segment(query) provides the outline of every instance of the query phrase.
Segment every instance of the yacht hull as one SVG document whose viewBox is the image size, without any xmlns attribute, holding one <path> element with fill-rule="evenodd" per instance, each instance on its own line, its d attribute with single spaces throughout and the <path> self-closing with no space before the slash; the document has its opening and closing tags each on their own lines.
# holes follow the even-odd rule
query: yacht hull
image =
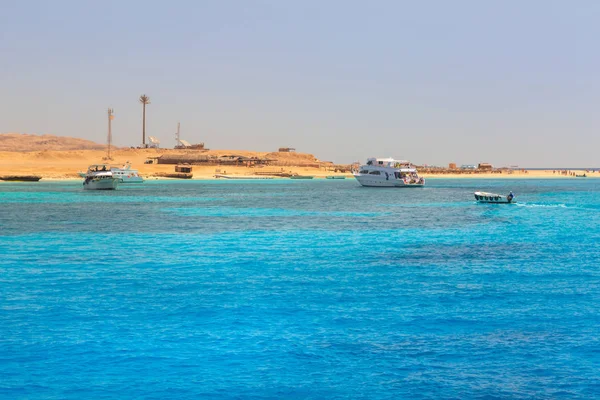
<svg viewBox="0 0 600 400">
<path fill-rule="evenodd" d="M 395 179 L 391 176 L 387 178 L 384 176 L 369 175 L 355 174 L 354 176 L 359 183 L 363 186 L 368 187 L 389 187 L 406 188 L 423 187 L 425 183 L 406 183 L 402 180 L 398 179 Z"/>
<path fill-rule="evenodd" d="M 105 178 L 99 179 L 95 178 L 88 181 L 84 181 L 83 186 L 84 190 L 116 190 L 119 183 L 119 179 L 115 178 Z"/>
<path fill-rule="evenodd" d="M 144 182 L 144 180 L 142 177 L 136 176 L 138 177 L 129 177 L 131 178 L 126 177 L 120 178 L 120 183 L 123 184 L 139 184 Z"/>
</svg>

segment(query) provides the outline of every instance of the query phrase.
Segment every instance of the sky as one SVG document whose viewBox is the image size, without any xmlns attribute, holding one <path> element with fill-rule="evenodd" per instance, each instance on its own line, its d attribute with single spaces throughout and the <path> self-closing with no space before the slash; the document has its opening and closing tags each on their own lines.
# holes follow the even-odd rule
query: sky
<svg viewBox="0 0 600 400">
<path fill-rule="evenodd" d="M 190 142 L 204 142 L 207 148 L 272 151 L 288 146 L 338 164 L 364 160 L 368 157 L 393 157 L 430 165 L 491 163 L 496 166 L 551 167 L 600 167 L 600 53 L 597 42 L 600 35 L 600 1 L 476 0 L 430 1 L 276 0 L 66 1 L 0 0 L 0 132 L 36 133 L 78 137 L 105 143 L 107 132 L 107 107 L 114 107 L 113 140 L 119 146 L 141 145 L 142 108 L 137 99 L 144 93 L 152 99 L 147 108 L 147 134 L 159 138 L 162 147 L 174 147 L 177 122 L 181 122 L 181 137 Z"/>
</svg>

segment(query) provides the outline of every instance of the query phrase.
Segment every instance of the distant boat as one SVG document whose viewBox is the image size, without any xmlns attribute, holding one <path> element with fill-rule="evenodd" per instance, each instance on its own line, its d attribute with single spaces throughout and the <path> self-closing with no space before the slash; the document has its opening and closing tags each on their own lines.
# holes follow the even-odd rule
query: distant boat
<svg viewBox="0 0 600 400">
<path fill-rule="evenodd" d="M 480 191 L 474 193 L 475 198 L 477 202 L 482 203 L 508 204 L 512 203 L 516 203 L 515 197 L 513 193 L 511 192 L 506 196 L 498 194 L 485 192 L 478 192 Z"/>
<path fill-rule="evenodd" d="M 326 179 L 346 179 L 346 177 L 344 176 L 326 176 Z"/>
<path fill-rule="evenodd" d="M 40 180 L 42 178 L 39 176 L 26 175 L 22 176 L 0 176 L 0 180 L 5 181 L 15 181 L 32 182 L 36 182 Z"/>
<path fill-rule="evenodd" d="M 584 173 L 585 174 L 579 175 L 574 175 L 577 177 L 583 177 L 584 178 L 588 176 Z"/>
<path fill-rule="evenodd" d="M 312 179 L 315 177 L 311 176 L 296 175 L 292 175 L 291 177 L 290 175 L 290 179 Z"/>
<path fill-rule="evenodd" d="M 111 171 L 116 178 L 120 179 L 120 183 L 124 184 L 135 183 L 143 183 L 144 181 L 143 177 L 140 176 L 137 170 L 131 169 L 131 166 L 128 161 L 122 168 L 115 167 L 111 167 Z"/>
<path fill-rule="evenodd" d="M 256 180 L 275 179 L 271 176 L 251 176 L 233 175 L 215 174 L 215 178 L 231 179 L 236 180 Z"/>
</svg>

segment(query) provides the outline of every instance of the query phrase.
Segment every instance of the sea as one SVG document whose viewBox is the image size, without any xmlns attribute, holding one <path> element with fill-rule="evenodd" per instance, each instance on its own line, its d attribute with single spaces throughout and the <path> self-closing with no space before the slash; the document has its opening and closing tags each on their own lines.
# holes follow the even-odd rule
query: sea
<svg viewBox="0 0 600 400">
<path fill-rule="evenodd" d="M 410 189 L 366 188 L 352 180 L 152 181 L 108 191 L 84 191 L 79 181 L 0 184 L 0 399 L 591 399 L 600 397 L 600 178 L 548 179 L 428 179 L 426 187 Z M 477 204 L 472 193 L 477 190 L 516 195 L 516 205 Z"/>
</svg>

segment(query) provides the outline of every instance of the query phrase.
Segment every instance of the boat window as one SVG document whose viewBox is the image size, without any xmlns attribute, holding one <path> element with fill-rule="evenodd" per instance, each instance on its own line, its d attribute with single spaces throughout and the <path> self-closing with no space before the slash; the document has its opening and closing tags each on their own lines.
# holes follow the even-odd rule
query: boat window
<svg viewBox="0 0 600 400">
<path fill-rule="evenodd" d="M 380 175 L 380 171 L 373 171 L 369 172 L 369 174 L 376 175 Z"/>
<path fill-rule="evenodd" d="M 360 174 L 367 174 L 370 172 L 367 170 L 362 170 L 361 169 Z"/>
</svg>

